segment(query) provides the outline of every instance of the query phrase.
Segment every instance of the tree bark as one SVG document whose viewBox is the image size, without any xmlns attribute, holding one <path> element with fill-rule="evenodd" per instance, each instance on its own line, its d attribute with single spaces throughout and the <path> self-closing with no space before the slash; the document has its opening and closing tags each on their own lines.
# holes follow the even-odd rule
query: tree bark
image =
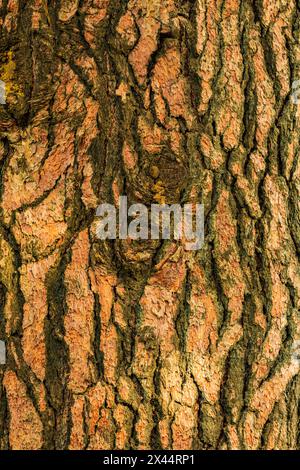
<svg viewBox="0 0 300 470">
<path fill-rule="evenodd" d="M 0 105 L 0 339 L 6 345 L 6 364 L 0 366 L 0 449 L 299 449 L 299 361 L 294 353 L 300 338 L 300 276 L 299 265 L 300 227 L 300 169 L 299 150 L 300 108 L 290 100 L 292 82 L 300 78 L 300 3 L 295 0 L 50 0 L 0 0 L 1 53 L 0 76 L 6 87 L 6 104 Z M 187 251 L 181 241 L 99 241 L 96 236 L 96 207 L 101 203 L 117 204 L 120 195 L 127 195 L 130 203 L 203 203 L 205 207 L 205 244 L 199 252 Z"/>
</svg>

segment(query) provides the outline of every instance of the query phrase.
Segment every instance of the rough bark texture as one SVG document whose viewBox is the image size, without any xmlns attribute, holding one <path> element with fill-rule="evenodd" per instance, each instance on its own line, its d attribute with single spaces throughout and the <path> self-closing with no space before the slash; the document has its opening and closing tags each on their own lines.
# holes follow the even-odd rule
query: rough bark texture
<svg viewBox="0 0 300 470">
<path fill-rule="evenodd" d="M 290 101 L 292 80 L 300 79 L 300 2 L 295 0 L 0 0 L 1 53 L 0 78 L 6 83 L 7 103 L 0 106 L 0 199 L 0 339 L 6 343 L 7 363 L 0 367 L 0 449 L 299 449 L 299 364 L 292 352 L 300 337 L 300 284 L 299 261 L 300 231 L 300 163 L 299 154 L 300 108 Z M 98 241 L 95 235 L 97 205 L 102 202 L 115 203 L 121 194 L 127 194 L 130 202 L 201 202 L 205 204 L 205 246 L 198 252 L 186 252 L 182 243 L 154 241 Z"/>
</svg>

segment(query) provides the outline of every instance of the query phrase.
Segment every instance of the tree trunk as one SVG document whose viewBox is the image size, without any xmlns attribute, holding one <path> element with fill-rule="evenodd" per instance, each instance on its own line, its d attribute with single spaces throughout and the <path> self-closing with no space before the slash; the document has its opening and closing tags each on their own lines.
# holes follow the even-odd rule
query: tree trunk
<svg viewBox="0 0 300 470">
<path fill-rule="evenodd" d="M 291 101 L 292 82 L 300 78 L 300 3 L 295 0 L 0 0 L 1 53 L 0 78 L 5 84 L 6 104 L 0 105 L 1 144 L 0 149 L 0 339 L 6 347 L 6 363 L 0 366 L 0 449 L 299 449 L 299 362 L 296 352 L 300 337 L 300 276 L 299 265 L 300 227 L 300 171 L 299 148 L 300 108 Z M 205 207 L 205 244 L 200 251 L 186 251 L 183 242 L 154 240 L 98 240 L 96 236 L 96 207 L 101 203 L 117 204 L 120 195 L 127 195 L 130 203 L 203 203 Z"/>
</svg>

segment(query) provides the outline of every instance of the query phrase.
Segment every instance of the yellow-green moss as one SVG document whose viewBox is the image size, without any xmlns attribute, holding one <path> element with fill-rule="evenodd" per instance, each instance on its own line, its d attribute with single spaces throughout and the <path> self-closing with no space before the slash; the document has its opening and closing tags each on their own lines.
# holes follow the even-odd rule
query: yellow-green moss
<svg viewBox="0 0 300 470">
<path fill-rule="evenodd" d="M 4 60 L 2 64 L 0 64 L 0 78 L 5 84 L 6 97 L 11 94 L 17 96 L 24 96 L 21 86 L 16 82 L 15 72 L 16 68 L 16 64 L 14 60 L 13 53 L 12 51 L 8 51 L 5 55 Z"/>
</svg>

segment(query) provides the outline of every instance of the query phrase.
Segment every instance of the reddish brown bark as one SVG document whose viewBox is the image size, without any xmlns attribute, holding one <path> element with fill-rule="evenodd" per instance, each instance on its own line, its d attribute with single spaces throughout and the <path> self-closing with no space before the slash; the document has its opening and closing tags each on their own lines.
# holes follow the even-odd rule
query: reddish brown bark
<svg viewBox="0 0 300 470">
<path fill-rule="evenodd" d="M 0 366 L 0 449 L 299 449 L 299 361 L 292 355 L 300 335 L 299 310 L 300 289 L 299 142 L 300 108 L 289 99 L 292 82 L 300 78 L 299 5 L 295 0 L 199 0 L 195 1 L 145 0 L 0 0 L 1 53 L 0 78 L 6 83 L 7 103 L 0 106 L 0 200 L 0 339 L 6 343 L 7 363 Z M 205 206 L 205 245 L 199 252 L 185 251 L 183 242 L 118 240 L 102 242 L 96 238 L 96 208 L 101 202 L 114 203 L 125 193 L 133 204 L 202 202 Z"/>
</svg>

